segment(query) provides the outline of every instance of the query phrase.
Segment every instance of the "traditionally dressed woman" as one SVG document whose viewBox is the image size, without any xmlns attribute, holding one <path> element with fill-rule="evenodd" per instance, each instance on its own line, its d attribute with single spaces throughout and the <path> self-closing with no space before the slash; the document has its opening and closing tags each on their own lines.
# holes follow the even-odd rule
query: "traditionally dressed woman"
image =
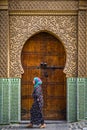
<svg viewBox="0 0 87 130">
<path fill-rule="evenodd" d="M 40 128 L 45 128 L 46 126 L 46 124 L 44 124 L 44 120 L 42 112 L 43 104 L 43 100 L 42 87 L 41 86 L 42 82 L 40 78 L 36 77 L 35 77 L 33 81 L 34 86 L 34 90 L 32 95 L 34 99 L 34 102 L 30 110 L 30 116 L 31 114 L 30 120 L 30 124 L 26 127 L 31 128 L 32 128 L 34 124 L 36 125 L 40 125 Z"/>
</svg>

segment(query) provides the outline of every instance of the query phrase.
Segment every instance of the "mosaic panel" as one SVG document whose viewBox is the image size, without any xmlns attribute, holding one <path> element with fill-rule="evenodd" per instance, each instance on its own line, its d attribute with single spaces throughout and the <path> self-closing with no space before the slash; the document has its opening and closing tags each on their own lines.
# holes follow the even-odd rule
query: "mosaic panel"
<svg viewBox="0 0 87 130">
<path fill-rule="evenodd" d="M 3 93 L 2 88 L 3 90 L 2 85 L 2 80 L 0 78 L 0 123 L 4 122 L 3 121 L 2 118 L 3 120 L 3 114 L 2 116 L 3 110 L 2 112 L 3 108 Z"/>
<path fill-rule="evenodd" d="M 78 78 L 77 81 L 77 120 L 82 120 L 87 119 L 87 92 L 86 94 L 87 90 L 87 79 L 85 78 Z"/>
<path fill-rule="evenodd" d="M 85 118 L 87 121 L 87 78 L 85 78 Z"/>
<path fill-rule="evenodd" d="M 9 87 L 9 83 L 8 79 L 3 79 L 2 88 L 3 86 L 2 90 L 3 88 L 3 111 L 2 109 L 3 113 L 2 111 L 3 119 L 2 117 L 3 123 L 7 124 L 8 122 L 9 124 L 10 117 L 10 113 L 9 109 L 10 105 L 9 99 L 10 99 Z"/>
<path fill-rule="evenodd" d="M 20 86 L 20 79 L 9 79 L 10 85 L 11 83 L 10 90 L 10 122 L 16 122 L 20 121 L 20 108 L 21 110 L 20 106 L 20 102 L 21 104 L 20 99 L 20 91 L 21 93 Z"/>
<path fill-rule="evenodd" d="M 67 78 L 67 121 L 70 122 L 75 122 L 77 119 L 77 78 Z"/>
<path fill-rule="evenodd" d="M 0 124 L 8 124 L 10 119 L 10 115 L 9 106 L 10 105 L 9 102 L 9 84 L 8 79 L 0 79 Z"/>
<path fill-rule="evenodd" d="M 12 122 L 19 122 L 20 120 L 20 115 L 21 117 L 20 112 L 21 107 L 20 105 L 21 101 L 20 100 L 20 91 L 21 93 L 20 88 L 20 79 L 16 78 L 0 78 L 0 124 L 8 124 Z"/>
</svg>

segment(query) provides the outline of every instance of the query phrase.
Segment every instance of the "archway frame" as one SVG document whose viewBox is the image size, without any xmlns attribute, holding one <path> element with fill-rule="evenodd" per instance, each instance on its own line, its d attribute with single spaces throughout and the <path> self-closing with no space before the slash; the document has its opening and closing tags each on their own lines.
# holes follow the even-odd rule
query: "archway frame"
<svg viewBox="0 0 87 130">
<path fill-rule="evenodd" d="M 24 73 L 21 62 L 21 55 L 22 49 L 27 40 L 33 35 L 41 31 L 45 31 L 52 34 L 58 38 L 63 44 L 66 52 L 66 62 L 64 70 L 64 72 L 66 75 L 66 77 L 76 77 L 77 75 L 77 39 L 76 34 L 77 30 L 76 25 L 77 16 L 10 16 L 10 52 L 10 58 L 9 71 L 10 69 L 9 75 L 10 73 L 9 77 L 17 77 L 21 78 L 21 75 Z"/>
<path fill-rule="evenodd" d="M 39 76 L 42 80 L 43 81 L 42 90 L 43 88 L 44 105 L 43 109 L 44 117 L 47 120 L 66 120 L 66 78 L 62 68 L 61 69 L 55 68 L 55 71 L 50 67 L 55 66 L 65 66 L 66 59 L 65 58 L 66 56 L 64 47 L 60 40 L 56 38 L 57 37 L 50 32 L 49 33 L 46 31 L 41 31 L 36 33 L 29 38 L 24 45 L 22 51 L 22 63 L 24 70 L 24 74 L 22 75 L 21 82 L 21 120 L 27 120 L 30 118 L 30 114 L 27 112 L 29 111 L 32 104 L 31 94 L 32 90 L 32 81 L 35 76 Z M 49 68 L 50 69 L 46 69 L 38 68 L 38 67 L 42 62 L 45 63 L 47 63 L 47 68 Z M 54 89 L 54 91 L 52 94 L 52 90 Z M 55 102 L 54 100 L 55 98 Z M 54 106 L 56 107 L 53 107 Z"/>
</svg>

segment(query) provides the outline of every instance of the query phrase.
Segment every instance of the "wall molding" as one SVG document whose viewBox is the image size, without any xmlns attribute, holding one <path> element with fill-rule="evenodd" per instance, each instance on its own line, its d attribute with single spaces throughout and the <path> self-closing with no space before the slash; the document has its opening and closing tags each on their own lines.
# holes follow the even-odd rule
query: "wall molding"
<svg viewBox="0 0 87 130">
<path fill-rule="evenodd" d="M 59 15 L 60 17 L 60 15 L 62 16 L 66 16 L 70 15 L 68 16 L 72 15 L 70 16 L 77 15 L 79 14 L 77 13 L 79 12 L 70 10 L 66 11 L 59 11 L 55 10 L 57 11 L 53 10 L 54 11 L 50 10 L 51 11 L 47 10 L 45 11 L 39 10 L 41 11 L 35 10 L 13 10 L 9 12 L 9 15 L 12 16 L 50 16 L 48 15 L 53 16 Z"/>
</svg>

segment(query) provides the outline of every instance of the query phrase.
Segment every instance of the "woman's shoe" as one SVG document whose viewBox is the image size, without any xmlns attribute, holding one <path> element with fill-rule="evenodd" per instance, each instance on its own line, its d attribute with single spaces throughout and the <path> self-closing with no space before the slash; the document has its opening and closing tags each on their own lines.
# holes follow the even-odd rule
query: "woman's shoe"
<svg viewBox="0 0 87 130">
<path fill-rule="evenodd" d="M 46 126 L 46 124 L 42 124 L 44 125 L 40 125 L 40 128 L 45 128 Z"/>
<path fill-rule="evenodd" d="M 33 128 L 33 124 L 31 123 L 26 127 L 29 128 Z"/>
</svg>

